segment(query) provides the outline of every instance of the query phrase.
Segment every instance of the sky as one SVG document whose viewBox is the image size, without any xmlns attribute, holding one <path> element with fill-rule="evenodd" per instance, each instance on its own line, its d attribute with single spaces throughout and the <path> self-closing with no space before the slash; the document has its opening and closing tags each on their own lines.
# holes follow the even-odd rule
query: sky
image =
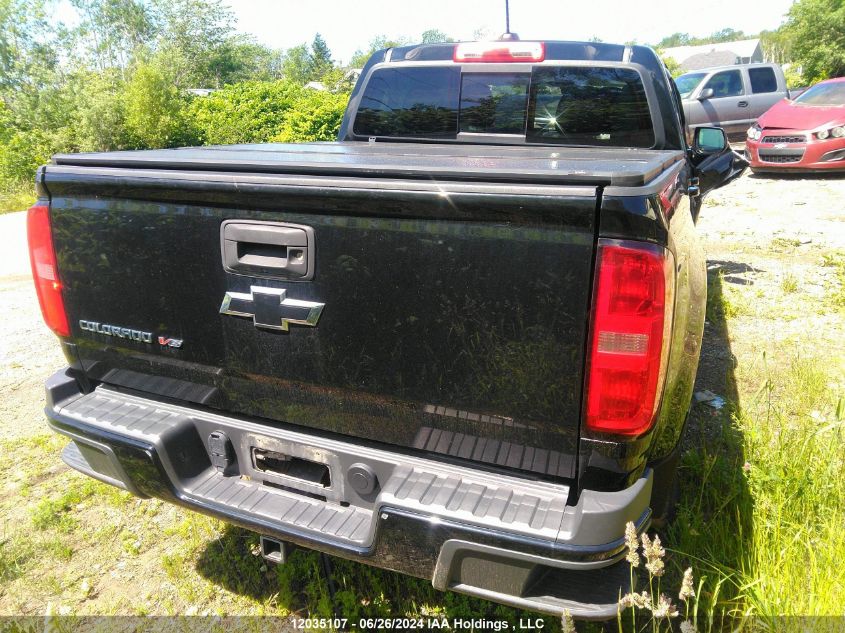
<svg viewBox="0 0 845 633">
<path fill-rule="evenodd" d="M 417 42 L 423 30 L 436 28 L 459 40 L 471 40 L 476 29 L 486 29 L 490 37 L 495 38 L 504 31 L 504 0 L 311 0 L 228 0 L 237 18 L 239 31 L 253 35 L 260 42 L 274 48 L 288 48 L 312 40 L 317 31 L 326 41 L 336 61 L 346 63 L 357 48 L 366 49 L 370 40 L 379 35 L 391 37 L 406 36 Z M 561 0 L 510 0 L 511 31 L 518 33 L 521 39 L 539 39 L 584 40 L 595 36 L 607 42 L 622 43 L 631 40 L 654 42 L 675 32 L 686 32 L 700 37 L 728 27 L 750 33 L 778 28 L 793 0 Z"/>
</svg>

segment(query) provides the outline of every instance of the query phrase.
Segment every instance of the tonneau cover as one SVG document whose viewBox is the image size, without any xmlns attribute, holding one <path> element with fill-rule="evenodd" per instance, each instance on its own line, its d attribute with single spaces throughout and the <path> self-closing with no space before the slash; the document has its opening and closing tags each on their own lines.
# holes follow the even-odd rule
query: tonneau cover
<svg viewBox="0 0 845 633">
<path fill-rule="evenodd" d="M 495 182 L 640 186 L 647 184 L 672 164 L 684 158 L 682 152 L 676 151 L 608 148 L 526 147 L 462 145 L 452 144 L 334 142 L 330 143 L 280 144 L 252 144 L 157 150 L 55 155 L 53 160 L 56 165 L 153 169 L 196 170 L 224 172 L 254 172 L 280 174 L 388 177 Z"/>
</svg>

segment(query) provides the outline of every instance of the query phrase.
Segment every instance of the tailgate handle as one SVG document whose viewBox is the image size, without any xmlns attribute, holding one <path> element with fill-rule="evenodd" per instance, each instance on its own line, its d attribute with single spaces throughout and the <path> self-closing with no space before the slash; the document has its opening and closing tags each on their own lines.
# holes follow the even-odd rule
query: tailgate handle
<svg viewBox="0 0 845 633">
<path fill-rule="evenodd" d="M 221 227 L 221 247 L 224 270 L 234 273 L 252 276 L 296 280 L 308 280 L 314 277 L 314 232 L 312 227 L 297 224 L 251 221 L 224 221 Z"/>
</svg>

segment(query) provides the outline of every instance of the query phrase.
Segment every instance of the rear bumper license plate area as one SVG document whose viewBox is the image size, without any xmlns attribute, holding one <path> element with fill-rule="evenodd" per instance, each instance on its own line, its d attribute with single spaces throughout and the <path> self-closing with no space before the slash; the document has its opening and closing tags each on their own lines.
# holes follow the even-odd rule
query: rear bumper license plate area
<svg viewBox="0 0 845 633">
<path fill-rule="evenodd" d="M 644 525 L 649 516 L 650 472 L 629 489 L 615 493 L 584 491 L 575 505 L 568 505 L 568 486 L 507 476 L 311 434 L 183 406 L 155 401 L 100 386 L 86 395 L 79 391 L 69 373 L 60 372 L 49 380 L 47 414 L 54 429 L 69 436 L 76 446 L 70 466 L 137 494 L 159 495 L 142 476 L 136 478 L 117 448 L 129 444 L 154 457 L 163 483 L 182 503 L 246 524 L 255 524 L 275 533 L 365 554 L 374 547 L 384 517 L 395 511 L 415 516 L 432 525 L 458 525 L 469 532 L 524 542 L 527 547 L 577 565 L 607 565 L 619 556 L 626 521 Z"/>
</svg>

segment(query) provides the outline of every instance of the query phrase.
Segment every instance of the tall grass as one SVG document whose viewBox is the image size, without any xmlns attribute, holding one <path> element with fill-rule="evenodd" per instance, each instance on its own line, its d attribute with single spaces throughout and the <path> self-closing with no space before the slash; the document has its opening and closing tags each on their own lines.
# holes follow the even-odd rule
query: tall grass
<svg viewBox="0 0 845 633">
<path fill-rule="evenodd" d="M 821 361 L 796 359 L 782 372 L 768 371 L 761 387 L 748 404 L 737 414 L 737 423 L 744 434 L 748 463 L 746 479 L 754 502 L 751 547 L 747 549 L 740 593 L 750 612 L 765 616 L 778 614 L 797 615 L 843 615 L 845 607 L 845 440 L 845 406 L 828 385 L 829 378 Z"/>
<path fill-rule="evenodd" d="M 727 409 L 720 412 L 701 406 L 693 411 L 691 447 L 684 455 L 681 468 L 682 496 L 677 517 L 664 540 L 671 546 L 670 562 L 676 575 L 689 563 L 703 580 L 699 594 L 699 631 L 722 629 L 729 620 L 731 628 L 785 630 L 792 625 L 809 630 L 838 625 L 841 621 L 786 620 L 783 616 L 845 616 L 845 406 L 840 379 L 841 350 L 813 350 L 807 341 L 797 341 L 788 356 L 774 359 L 762 352 L 755 358 L 741 358 L 741 373 L 734 378 L 732 365 L 726 366 L 726 384 L 734 384 Z M 721 330 L 725 341 L 729 341 L 728 330 L 736 314 L 726 306 L 720 278 L 713 278 L 708 306 L 708 321 Z"/>
</svg>

